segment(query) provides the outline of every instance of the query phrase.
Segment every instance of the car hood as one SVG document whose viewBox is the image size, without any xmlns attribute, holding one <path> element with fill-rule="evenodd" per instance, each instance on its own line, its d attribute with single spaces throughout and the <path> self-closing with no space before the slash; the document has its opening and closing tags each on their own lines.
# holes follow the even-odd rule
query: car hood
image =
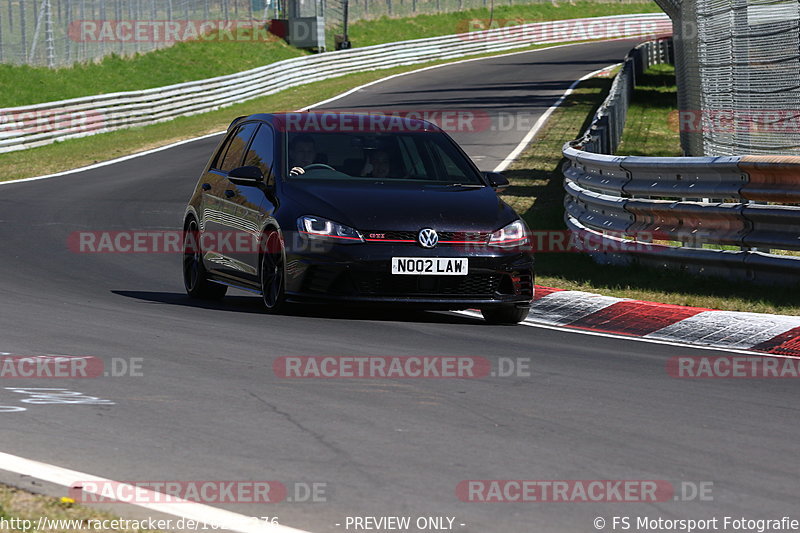
<svg viewBox="0 0 800 533">
<path fill-rule="evenodd" d="M 430 226 L 438 231 L 495 231 L 518 218 L 515 212 L 499 198 L 491 187 L 474 188 L 466 187 L 423 186 L 416 184 L 350 183 L 297 180 L 293 183 L 284 182 L 284 194 L 292 200 L 298 215 L 314 215 L 334 220 L 360 230 L 415 231 Z"/>
</svg>

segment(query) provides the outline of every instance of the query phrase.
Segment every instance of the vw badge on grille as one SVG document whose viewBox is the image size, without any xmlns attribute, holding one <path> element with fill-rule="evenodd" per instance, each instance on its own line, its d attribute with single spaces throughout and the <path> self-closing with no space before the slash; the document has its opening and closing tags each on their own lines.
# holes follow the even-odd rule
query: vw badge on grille
<svg viewBox="0 0 800 533">
<path fill-rule="evenodd" d="M 439 239 L 438 235 L 436 231 L 430 228 L 425 228 L 419 231 L 418 237 L 418 241 L 422 247 L 427 248 L 431 248 L 435 247 L 438 243 Z"/>
</svg>

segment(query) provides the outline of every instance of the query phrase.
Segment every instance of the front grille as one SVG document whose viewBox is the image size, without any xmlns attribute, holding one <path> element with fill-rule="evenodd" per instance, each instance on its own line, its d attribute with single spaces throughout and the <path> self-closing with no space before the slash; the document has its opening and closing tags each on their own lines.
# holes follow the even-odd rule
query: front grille
<svg viewBox="0 0 800 533">
<path fill-rule="evenodd" d="M 414 231 L 379 231 L 366 231 L 362 233 L 368 240 L 376 242 L 385 241 L 389 242 L 400 241 L 410 241 L 417 242 L 418 232 Z M 443 244 L 451 243 L 478 242 L 482 243 L 487 242 L 491 234 L 487 232 L 439 232 L 439 242 Z"/>
<path fill-rule="evenodd" d="M 534 291 L 533 277 L 530 271 L 526 271 L 519 274 L 519 294 L 532 298 Z"/>
<path fill-rule="evenodd" d="M 444 276 L 408 276 L 379 273 L 359 273 L 353 275 L 356 288 L 359 293 L 366 296 L 435 296 L 462 297 L 478 297 L 483 298 L 494 297 L 500 283 L 500 276 L 492 275 Z"/>
<path fill-rule="evenodd" d="M 350 293 L 354 290 L 347 277 L 340 268 L 332 267 L 313 266 L 307 270 L 302 290 L 305 292 L 327 294 L 346 294 Z"/>
<path fill-rule="evenodd" d="M 530 270 L 525 271 L 515 272 L 503 276 L 499 285 L 498 292 L 503 295 L 517 295 L 533 298 L 533 279 Z"/>
</svg>

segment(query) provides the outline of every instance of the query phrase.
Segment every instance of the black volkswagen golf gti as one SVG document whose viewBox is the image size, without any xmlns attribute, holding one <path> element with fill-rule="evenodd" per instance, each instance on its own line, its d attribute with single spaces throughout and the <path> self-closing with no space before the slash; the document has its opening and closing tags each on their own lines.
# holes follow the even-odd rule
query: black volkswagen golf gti
<svg viewBox="0 0 800 533">
<path fill-rule="evenodd" d="M 203 171 L 185 212 L 183 274 L 188 295 L 199 298 L 221 298 L 229 286 L 261 294 L 268 312 L 277 313 L 293 302 L 411 305 L 428 309 L 480 309 L 485 319 L 493 323 L 517 323 L 527 316 L 533 294 L 533 258 L 530 252 L 530 231 L 517 214 L 495 192 L 509 183 L 498 173 L 481 173 L 457 144 L 437 126 L 425 121 L 398 116 L 327 113 L 255 114 L 234 120 Z"/>
</svg>

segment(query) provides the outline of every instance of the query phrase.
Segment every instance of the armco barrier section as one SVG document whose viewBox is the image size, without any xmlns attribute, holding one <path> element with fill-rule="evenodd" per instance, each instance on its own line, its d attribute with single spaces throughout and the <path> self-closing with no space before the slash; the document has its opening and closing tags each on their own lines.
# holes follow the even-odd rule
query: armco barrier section
<svg viewBox="0 0 800 533">
<path fill-rule="evenodd" d="M 767 283 L 784 282 L 797 283 L 800 266 L 800 249 L 800 206 L 791 204 L 800 204 L 800 157 L 781 156 L 683 157 L 643 157 L 611 155 L 618 145 L 624 121 L 629 96 L 632 90 L 636 71 L 642 71 L 648 64 L 636 65 L 648 48 L 666 49 L 664 43 L 654 42 L 639 47 L 628 56 L 605 102 L 599 109 L 583 138 L 566 144 L 562 151 L 568 161 L 564 168 L 565 220 L 578 243 L 592 243 L 584 247 L 597 261 L 612 263 L 640 263 L 693 272 Z"/>
<path fill-rule="evenodd" d="M 345 74 L 462 57 L 477 54 L 510 50 L 531 45 L 611 37 L 650 35 L 671 31 L 671 21 L 662 13 L 588 18 L 538 23 L 380 45 L 288 59 L 240 73 L 153 89 L 93 96 L 0 110 L 0 153 L 40 146 L 67 139 L 166 121 L 178 117 L 210 111 L 296 86 L 337 77 Z"/>
</svg>

